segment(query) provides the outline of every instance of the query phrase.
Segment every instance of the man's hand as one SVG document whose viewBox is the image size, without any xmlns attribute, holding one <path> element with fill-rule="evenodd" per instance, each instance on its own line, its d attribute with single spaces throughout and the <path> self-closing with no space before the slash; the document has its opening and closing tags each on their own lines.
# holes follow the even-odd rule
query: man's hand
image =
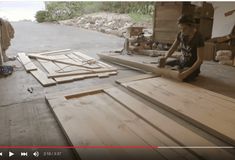
<svg viewBox="0 0 235 160">
<path fill-rule="evenodd" d="M 164 68 L 165 67 L 165 63 L 167 58 L 164 56 L 165 57 L 161 57 L 157 60 L 159 61 L 158 66 L 160 68 Z"/>
</svg>

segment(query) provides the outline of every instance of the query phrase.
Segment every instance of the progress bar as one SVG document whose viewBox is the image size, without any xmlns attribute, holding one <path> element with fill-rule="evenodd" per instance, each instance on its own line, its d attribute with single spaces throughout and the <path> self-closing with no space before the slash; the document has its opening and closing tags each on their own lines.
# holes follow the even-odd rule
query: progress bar
<svg viewBox="0 0 235 160">
<path fill-rule="evenodd" d="M 0 146 L 0 149 L 35 149 L 33 148 L 42 149 L 75 149 L 79 148 L 84 149 L 126 149 L 124 148 L 129 149 L 220 149 L 235 149 L 235 146 Z"/>
</svg>

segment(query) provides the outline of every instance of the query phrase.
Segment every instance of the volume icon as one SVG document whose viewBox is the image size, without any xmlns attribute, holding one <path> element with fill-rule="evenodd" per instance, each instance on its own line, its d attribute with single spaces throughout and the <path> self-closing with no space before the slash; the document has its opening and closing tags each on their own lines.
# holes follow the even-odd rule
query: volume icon
<svg viewBox="0 0 235 160">
<path fill-rule="evenodd" d="M 32 154 L 36 157 L 39 157 L 39 153 L 40 152 L 36 151 Z"/>
</svg>

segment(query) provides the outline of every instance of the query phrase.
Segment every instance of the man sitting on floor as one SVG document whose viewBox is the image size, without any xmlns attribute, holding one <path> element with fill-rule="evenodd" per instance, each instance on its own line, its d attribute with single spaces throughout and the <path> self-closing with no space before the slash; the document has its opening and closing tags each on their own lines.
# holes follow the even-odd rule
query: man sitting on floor
<svg viewBox="0 0 235 160">
<path fill-rule="evenodd" d="M 177 35 L 177 37 L 169 50 L 164 57 L 163 57 L 159 60 L 164 63 L 167 59 L 169 57 L 177 50 L 178 46 L 180 47 L 182 55 L 179 59 L 175 60 L 176 61 L 167 62 L 166 65 L 175 66 L 177 65 L 180 72 L 179 73 L 178 78 L 186 82 L 194 80 L 199 74 L 200 72 L 200 67 L 203 61 L 203 53 L 204 41 L 203 37 L 199 32 L 196 27 L 196 25 L 195 21 L 191 16 L 187 16 L 183 15 L 178 20 L 178 25 L 180 29 L 180 31 Z"/>
</svg>

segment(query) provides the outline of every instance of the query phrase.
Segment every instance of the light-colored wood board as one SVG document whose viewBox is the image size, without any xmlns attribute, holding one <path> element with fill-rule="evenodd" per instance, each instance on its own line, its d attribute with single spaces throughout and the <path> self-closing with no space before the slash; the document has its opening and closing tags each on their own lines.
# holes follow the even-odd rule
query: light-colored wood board
<svg viewBox="0 0 235 160">
<path fill-rule="evenodd" d="M 180 145 L 175 142 L 175 141 L 168 137 L 164 134 L 150 125 L 145 121 L 143 121 L 140 116 L 139 118 L 135 113 L 127 112 L 127 108 L 123 107 L 122 103 L 118 102 L 120 105 L 120 107 L 108 107 L 104 108 L 99 106 L 104 106 L 104 104 L 101 104 L 95 108 L 104 112 L 113 119 L 119 119 L 123 122 L 124 122 L 127 127 L 134 131 L 136 135 L 145 141 L 148 145 L 152 146 L 156 146 L 157 143 L 159 147 L 160 146 L 176 146 Z M 184 149 L 178 150 L 180 149 L 171 149 L 165 150 L 157 149 L 158 152 L 163 155 L 167 159 L 197 159 L 196 157 Z M 109 96 L 105 96 L 101 99 L 103 99 L 102 103 L 106 103 L 110 101 L 109 99 L 111 98 Z"/>
<path fill-rule="evenodd" d="M 65 132 L 70 141 L 74 145 L 85 144 L 89 143 L 91 145 L 122 146 L 140 146 L 138 145 L 147 146 L 159 144 L 166 145 L 177 145 L 176 143 L 152 127 L 122 106 L 106 94 L 102 92 L 97 92 L 97 94 L 88 93 L 87 95 L 82 94 L 78 99 L 75 97 L 67 102 L 63 98 L 51 100 L 49 103 L 53 109 L 53 110 Z M 108 151 L 113 157 L 109 158 L 140 159 L 166 159 L 176 157 L 183 159 L 198 159 L 187 151 L 183 149 L 179 150 L 173 149 L 159 151 L 158 149 L 126 149 L 124 148 L 116 150 L 110 149 Z M 92 156 L 96 155 L 96 160 L 98 153 L 103 151 L 99 151 L 86 150 L 86 152 L 80 149 L 76 151 L 82 159 L 89 158 L 86 156 Z M 80 126 L 80 131 L 70 128 L 73 127 L 72 122 L 73 122 Z M 60 110 L 66 110 L 65 112 L 61 111 L 61 115 L 57 112 Z M 69 116 L 70 121 L 68 121 L 64 118 Z M 74 110 L 70 110 L 72 106 Z M 66 126 L 62 125 L 66 122 Z M 73 113 L 67 112 L 68 110 Z M 66 106 L 67 103 L 70 104 Z M 82 126 L 86 125 L 86 127 Z"/>
<path fill-rule="evenodd" d="M 126 146 L 130 145 L 143 146 L 149 145 L 145 141 L 140 138 L 121 121 L 117 118 L 113 118 L 112 114 L 107 114 L 98 108 L 98 106 L 106 108 L 111 106 L 108 105 L 113 102 L 115 106 L 120 107 L 120 105 L 110 98 L 110 102 L 104 104 L 102 98 L 108 95 L 101 93 L 102 94 L 100 98 L 95 95 L 90 95 L 81 97 L 73 103 L 71 102 L 63 102 L 58 105 L 58 100 L 53 99 L 55 106 L 51 108 L 53 108 L 53 110 L 71 143 L 75 146 L 81 145 L 100 146 Z M 124 148 L 116 149 L 106 149 L 94 150 L 96 149 L 78 149 L 76 150 L 82 159 L 135 159 L 139 158 L 142 159 L 145 157 L 147 159 L 165 159 L 157 150 L 151 149 L 142 149 L 141 153 L 139 149 L 128 149 Z M 80 129 L 75 128 L 74 125 L 75 123 Z M 52 102 L 48 101 L 53 106 Z M 94 98 L 96 99 L 94 102 Z"/>
<path fill-rule="evenodd" d="M 76 54 L 75 55 L 83 59 L 84 60 L 95 60 L 95 59 L 89 56 L 78 51 L 76 51 L 72 53 Z"/>
<path fill-rule="evenodd" d="M 66 55 L 68 63 L 69 62 L 77 62 L 82 64 L 87 67 L 97 68 L 101 68 L 103 66 L 99 66 L 97 63 L 97 60 L 90 58 L 92 59 L 86 60 L 82 60 L 80 59 L 72 53 Z M 91 63 L 88 62 L 91 61 Z"/>
<path fill-rule="evenodd" d="M 116 80 L 115 82 L 119 84 L 123 84 L 123 83 L 135 81 L 145 79 L 156 77 L 156 75 L 152 74 L 141 74 L 139 75 L 133 76 L 120 79 Z"/>
<path fill-rule="evenodd" d="M 150 79 L 132 82 L 127 85 L 128 88 L 134 92 L 142 96 L 148 100 L 179 116 L 192 123 L 198 127 L 219 138 L 231 144 L 235 145 L 235 120 L 234 113 L 235 113 L 234 109 L 235 103 L 228 101 L 224 100 L 225 107 L 214 102 L 218 101 L 223 101 L 223 99 L 217 100 L 218 97 L 211 96 L 211 101 L 208 97 L 208 94 L 196 93 L 191 96 L 190 93 L 183 93 L 181 88 L 185 87 L 183 82 L 180 87 L 173 87 L 173 85 L 178 85 L 176 84 L 180 82 L 166 81 L 157 81 L 158 78 Z M 168 87 L 168 85 L 170 82 L 172 85 Z"/>
<path fill-rule="evenodd" d="M 89 74 L 99 73 L 110 72 L 115 72 L 118 70 L 115 68 L 111 68 L 107 69 L 105 68 L 103 69 L 104 68 L 100 69 L 86 70 L 77 71 L 61 73 L 49 74 L 48 75 L 49 78 L 61 77 L 68 76 L 80 75 Z"/>
<path fill-rule="evenodd" d="M 152 126 L 166 135 L 170 138 L 174 140 L 182 146 L 216 146 L 218 145 L 214 144 L 208 140 L 185 127 L 178 123 L 172 119 L 171 119 L 159 112 L 147 106 L 147 105 L 124 92 L 116 88 L 106 88 L 104 91 L 129 110 L 137 115 L 143 119 L 147 122 Z M 224 158 L 233 159 L 235 156 L 229 153 L 222 149 L 217 148 L 215 149 L 195 149 L 191 148 L 190 150 L 197 154 L 199 156 L 204 158 L 205 159 L 222 159 Z"/>
<path fill-rule="evenodd" d="M 133 58 L 132 59 L 133 55 L 131 58 L 127 56 L 125 56 L 118 54 L 96 54 L 102 59 L 108 61 L 112 63 L 118 63 L 122 64 L 136 68 L 149 72 L 152 72 L 153 74 L 160 75 L 177 80 L 179 80 L 178 75 L 178 71 L 176 71 L 169 69 L 165 68 L 161 68 L 157 67 L 157 65 L 148 64 L 141 62 L 143 63 L 141 63 Z M 137 56 L 140 57 L 141 59 L 141 56 Z"/>
<path fill-rule="evenodd" d="M 54 54 L 57 53 L 61 53 L 71 51 L 71 49 L 64 49 L 60 50 L 50 51 L 35 53 L 37 54 L 44 55 Z"/>
<path fill-rule="evenodd" d="M 36 70 L 30 71 L 30 73 L 43 85 L 41 86 L 46 86 L 44 87 L 54 85 L 57 83 L 52 79 L 48 78 L 46 74 L 40 69 L 39 68 Z"/>
<path fill-rule="evenodd" d="M 76 97 L 77 95 L 81 95 L 82 93 L 93 92 L 101 90 L 108 88 L 110 88 L 113 86 L 110 84 L 101 84 L 97 86 L 89 86 L 76 88 L 76 87 L 73 89 L 65 90 L 57 92 L 49 93 L 48 92 L 45 96 L 47 100 L 55 99 L 58 98 L 63 97 L 67 97 L 68 99 L 72 97 Z"/>
<path fill-rule="evenodd" d="M 39 59 L 36 60 L 43 66 L 43 67 L 47 72 L 51 74 L 56 73 L 58 73 L 56 72 L 61 70 L 56 64 L 51 61 Z"/>
<path fill-rule="evenodd" d="M 77 52 L 73 52 L 74 55 L 78 57 L 83 59 L 84 60 L 93 60 L 97 61 L 98 64 L 104 67 L 112 68 L 114 67 L 110 65 L 101 61 L 99 61 L 91 57 L 90 57 L 87 55 L 79 51 L 75 51 Z"/>
<path fill-rule="evenodd" d="M 57 83 L 64 83 L 73 81 L 77 80 L 81 80 L 83 79 L 97 77 L 101 77 L 103 76 L 102 73 L 94 73 L 96 74 L 91 74 L 77 75 L 73 76 L 59 77 L 53 79 L 55 79 Z M 110 75 L 115 75 L 118 73 L 116 72 L 109 72 L 105 73 L 108 78 Z"/>
<path fill-rule="evenodd" d="M 139 50 L 136 52 L 135 53 L 149 56 L 153 55 L 158 56 L 165 56 L 167 52 L 168 51 L 153 50 Z M 183 54 L 180 52 L 176 51 L 169 57 L 176 58 L 177 58 L 181 56 Z"/>
<path fill-rule="evenodd" d="M 105 94 L 101 93 L 97 94 L 92 97 L 90 97 L 90 100 L 94 99 L 93 109 L 96 110 L 101 113 L 101 117 L 103 115 L 108 118 L 107 119 L 108 123 L 113 123 L 110 125 L 116 124 L 113 122 L 116 122 L 121 126 L 120 129 L 124 129 L 125 131 L 129 130 L 139 137 L 139 138 L 143 139 L 147 146 L 148 145 L 153 146 L 157 144 L 160 145 L 160 144 L 169 145 L 177 145 L 177 144 L 163 134 L 152 127 L 147 123 L 142 120 L 137 116 L 134 114 L 130 112 L 118 102 L 114 101 L 111 97 Z M 169 150 L 164 152 L 163 150 L 159 151 L 159 148 L 155 150 L 165 157 L 167 159 L 173 158 L 173 157 L 182 159 L 186 159 L 186 157 L 189 159 L 197 159 L 196 157 L 186 151 L 185 150 L 180 153 L 179 151 L 179 153 L 174 150 Z M 110 134 L 119 140 L 119 139 L 123 139 L 123 135 L 121 135 L 118 131 L 114 131 Z M 129 138 L 125 140 L 122 141 L 127 145 L 132 145 L 132 143 L 136 143 L 137 142 L 130 140 Z M 148 159 L 145 155 L 142 155 L 147 151 L 140 150 L 138 154 L 142 154 L 141 155 L 142 156 L 137 158 L 143 159 L 141 157 Z M 116 134 L 120 135 L 120 137 L 115 137 L 117 136 Z M 156 156 L 155 159 L 159 159 Z M 98 102 L 98 104 L 95 103 Z M 75 103 L 77 102 L 76 100 Z M 147 153 L 146 156 L 148 155 Z"/>
<path fill-rule="evenodd" d="M 80 63 L 70 61 L 70 59 L 68 62 L 68 59 L 57 59 L 53 56 L 49 56 L 34 54 L 29 54 L 30 59 L 31 58 L 35 58 L 39 59 L 48 60 L 55 62 L 63 63 L 64 64 L 76 66 L 90 69 L 94 69 L 98 67 L 90 65 L 89 66 L 89 67 L 82 64 L 78 64 Z"/>
<path fill-rule="evenodd" d="M 37 67 L 35 65 L 29 58 L 25 53 L 18 53 L 18 58 L 19 56 L 20 61 L 23 65 L 27 72 L 34 70 L 37 70 Z"/>
<path fill-rule="evenodd" d="M 95 133 L 93 128 L 90 127 L 91 124 L 90 119 L 86 119 L 79 115 L 73 115 L 78 113 L 74 111 L 76 110 L 81 110 L 73 105 L 67 103 L 62 102 L 64 101 L 60 101 L 64 99 L 55 99 L 49 101 L 49 104 L 61 128 L 66 136 L 70 144 L 74 146 L 85 146 L 92 145 L 103 146 L 104 144 L 101 139 L 99 139 L 97 134 Z M 108 149 L 103 149 L 99 150 L 95 149 L 85 149 L 79 148 L 81 149 L 75 149 L 75 150 L 77 154 L 80 158 L 85 160 L 87 159 L 92 160 L 98 157 L 102 159 L 111 159 L 112 156 Z M 71 117 L 70 120 L 62 120 L 67 118 L 64 116 Z M 76 126 L 78 126 L 79 127 L 74 127 L 74 123 L 72 122 L 76 122 Z M 95 152 L 97 153 L 97 155 L 91 154 Z"/>
<path fill-rule="evenodd" d="M 70 56 L 76 59 L 80 59 L 82 61 L 90 61 L 97 62 L 95 64 L 101 67 L 105 67 L 106 69 L 106 67 L 110 68 L 114 68 L 112 66 L 100 61 L 98 61 L 98 60 L 87 55 L 78 51 L 74 52 L 72 52 L 74 53 L 67 56 Z"/>
<path fill-rule="evenodd" d="M 235 99 L 225 96 L 222 95 L 205 89 L 192 85 L 188 83 L 173 83 L 170 80 L 162 78 L 158 78 L 153 80 L 158 82 L 156 83 L 166 83 L 168 84 L 164 86 L 173 90 L 171 91 L 173 91 L 179 95 L 183 96 L 187 96 L 190 98 L 191 98 L 197 102 L 204 103 L 205 103 L 211 106 L 221 108 L 227 108 L 235 111 L 235 106 L 234 108 L 235 100 Z M 178 93 L 179 92 L 181 93 Z"/>
<path fill-rule="evenodd" d="M 81 69 L 85 69 L 83 67 L 75 66 L 67 64 L 56 62 L 55 63 L 59 68 L 60 66 L 61 72 L 67 72 L 76 71 Z M 81 61 L 74 61 L 71 59 L 66 55 L 57 55 L 52 58 L 55 58 L 57 60 L 61 60 L 65 61 L 69 63 L 71 62 L 72 63 L 77 63 L 82 65 Z"/>
</svg>

